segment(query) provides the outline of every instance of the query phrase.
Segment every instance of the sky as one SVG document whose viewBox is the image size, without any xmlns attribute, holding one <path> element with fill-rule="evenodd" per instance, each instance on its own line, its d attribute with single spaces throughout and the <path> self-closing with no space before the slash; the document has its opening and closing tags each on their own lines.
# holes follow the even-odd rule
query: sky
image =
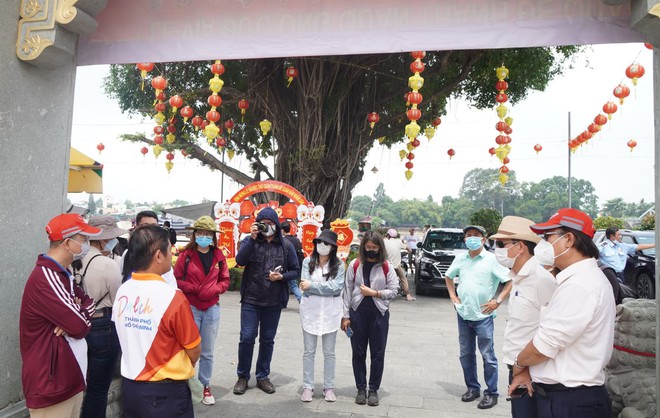
<svg viewBox="0 0 660 418">
<path fill-rule="evenodd" d="M 515 171 L 518 181 L 537 182 L 545 178 L 568 175 L 568 115 L 570 111 L 572 137 L 585 130 L 608 100 L 619 101 L 611 95 L 614 88 L 622 81 L 632 89 L 630 95 L 597 136 L 572 155 L 572 177 L 592 182 L 601 205 L 609 199 L 620 197 L 627 201 L 654 201 L 654 152 L 652 51 L 639 44 L 591 45 L 563 75 L 550 82 L 545 92 L 531 91 L 525 100 L 515 105 L 507 104 L 514 119 L 509 168 Z M 185 159 L 177 151 L 171 173 L 166 172 L 164 153 L 156 160 L 151 152 L 144 158 L 139 150 L 144 144 L 125 143 L 118 138 L 122 133 L 151 133 L 154 125 L 152 119 L 130 118 L 121 112 L 117 103 L 104 94 L 102 84 L 109 66 L 78 67 L 72 131 L 72 146 L 103 163 L 104 196 L 118 203 L 127 200 L 168 202 L 179 199 L 198 204 L 203 199 L 220 200 L 229 198 L 242 187 L 225 177 L 223 194 L 221 193 L 222 173 L 201 166 L 196 160 Z M 495 146 L 497 116 L 494 109 L 480 110 L 470 108 L 464 100 L 452 99 L 432 141 L 422 140 L 421 146 L 416 149 L 412 180 L 404 178 L 405 168 L 398 155 L 402 145 L 389 149 L 377 144 L 368 155 L 364 178 L 354 189 L 353 195 L 371 195 L 379 183 L 383 183 L 387 194 L 395 200 L 412 198 L 425 199 L 431 194 L 436 202 L 446 195 L 457 197 L 465 174 L 471 169 L 500 167 L 499 161 L 487 153 L 490 147 Z M 647 70 L 635 89 L 625 74 L 625 69 L 636 60 Z M 249 169 L 246 160 L 236 155 L 230 164 L 241 171 Z M 87 194 L 69 194 L 72 202 L 87 202 Z M 631 138 L 637 141 L 637 146 L 631 153 L 626 144 Z M 516 72 L 511 72 L 507 81 L 515 84 Z M 100 155 L 96 148 L 100 141 L 106 146 Z M 532 148 L 538 143 L 544 148 L 537 154 Z M 446 153 L 452 147 L 456 153 L 451 160 Z M 374 166 L 378 173 L 370 172 Z"/>
</svg>

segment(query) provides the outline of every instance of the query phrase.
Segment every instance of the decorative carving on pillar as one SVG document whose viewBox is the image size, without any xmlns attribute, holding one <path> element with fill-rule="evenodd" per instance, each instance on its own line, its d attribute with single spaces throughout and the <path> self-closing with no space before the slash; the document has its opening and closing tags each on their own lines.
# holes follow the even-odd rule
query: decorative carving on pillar
<svg viewBox="0 0 660 418">
<path fill-rule="evenodd" d="M 55 14 L 54 12 L 56 0 L 22 0 L 20 7 L 20 18 L 18 28 L 18 36 L 16 50 L 17 56 L 24 61 L 29 61 L 38 57 L 46 47 L 53 45 L 55 34 Z"/>
</svg>

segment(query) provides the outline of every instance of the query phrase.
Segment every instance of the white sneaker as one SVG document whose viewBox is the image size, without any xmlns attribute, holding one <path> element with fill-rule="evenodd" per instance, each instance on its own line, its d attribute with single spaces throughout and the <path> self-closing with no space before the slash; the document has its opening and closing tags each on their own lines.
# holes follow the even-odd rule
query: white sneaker
<svg viewBox="0 0 660 418">
<path fill-rule="evenodd" d="M 300 399 L 304 402 L 311 402 L 313 398 L 313 389 L 304 388 L 303 392 Z"/>
<path fill-rule="evenodd" d="M 215 399 L 212 394 L 210 388 L 208 386 L 204 388 L 203 395 L 202 403 L 205 405 L 214 405 L 215 403 Z"/>
<path fill-rule="evenodd" d="M 333 388 L 328 388 L 324 389 L 324 397 L 325 401 L 330 402 L 334 402 L 336 401 L 336 397 L 335 392 Z"/>
</svg>

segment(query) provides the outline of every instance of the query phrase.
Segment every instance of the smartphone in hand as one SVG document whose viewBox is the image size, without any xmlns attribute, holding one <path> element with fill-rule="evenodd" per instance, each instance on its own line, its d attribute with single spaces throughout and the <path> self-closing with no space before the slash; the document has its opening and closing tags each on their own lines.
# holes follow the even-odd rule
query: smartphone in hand
<svg viewBox="0 0 660 418">
<path fill-rule="evenodd" d="M 346 328 L 345 332 L 348 338 L 351 338 L 353 334 L 353 332 L 350 326 Z"/>
<path fill-rule="evenodd" d="M 523 395 L 527 393 L 527 387 L 523 386 L 520 386 L 514 390 L 506 399 L 507 400 L 517 399 L 522 397 Z"/>
<path fill-rule="evenodd" d="M 282 269 L 282 266 L 281 265 L 276 267 L 272 270 L 274 271 L 272 272 L 281 273 Z"/>
</svg>

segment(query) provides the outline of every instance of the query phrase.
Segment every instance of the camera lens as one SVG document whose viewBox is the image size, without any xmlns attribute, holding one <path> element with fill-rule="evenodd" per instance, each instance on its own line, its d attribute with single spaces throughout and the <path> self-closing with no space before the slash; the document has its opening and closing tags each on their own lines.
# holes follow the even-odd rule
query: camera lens
<svg viewBox="0 0 660 418">
<path fill-rule="evenodd" d="M 267 232 L 268 228 L 268 226 L 264 223 L 257 223 L 257 227 L 259 232 Z"/>
</svg>

